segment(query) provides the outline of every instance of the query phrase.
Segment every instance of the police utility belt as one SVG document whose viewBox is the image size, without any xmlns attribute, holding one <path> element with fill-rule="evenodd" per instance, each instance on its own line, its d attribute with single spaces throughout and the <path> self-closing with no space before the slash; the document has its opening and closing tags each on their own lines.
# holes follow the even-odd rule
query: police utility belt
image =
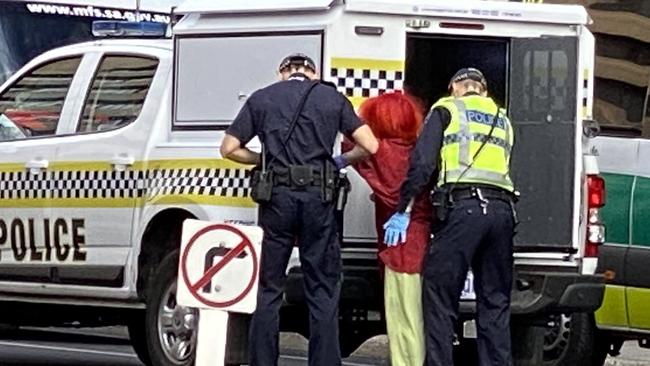
<svg viewBox="0 0 650 366">
<path fill-rule="evenodd" d="M 342 210 L 347 201 L 347 195 L 350 190 L 350 184 L 344 174 L 337 171 L 333 162 L 323 162 L 323 169 L 316 169 L 310 165 L 291 165 L 287 168 L 272 166 L 276 159 L 276 154 L 267 164 L 264 145 L 262 145 L 261 166 L 253 170 L 251 180 L 251 197 L 256 203 L 263 204 L 269 202 L 272 197 L 273 188 L 277 186 L 287 186 L 292 190 L 305 190 L 311 186 L 316 186 L 321 188 L 323 202 L 336 202 L 337 209 Z M 315 86 L 320 82 L 312 80 L 307 90 L 302 96 L 292 120 L 288 131 L 283 140 L 283 145 L 288 156 L 289 152 L 286 148 L 287 143 L 292 135 L 302 110 L 309 95 Z"/>
<path fill-rule="evenodd" d="M 273 187 L 284 186 L 294 191 L 304 191 L 311 187 L 317 187 L 321 189 L 321 195 L 323 202 L 327 203 L 337 201 L 337 209 L 342 210 L 347 200 L 347 195 L 350 189 L 350 184 L 344 173 L 339 173 L 333 164 L 325 163 L 324 169 L 315 169 L 309 165 L 291 165 L 287 168 L 275 167 L 269 169 L 264 172 L 258 169 L 254 170 L 251 179 L 251 196 L 254 201 L 261 204 L 268 202 L 272 199 Z"/>
<path fill-rule="evenodd" d="M 497 188 L 492 188 L 484 186 L 471 186 L 455 187 L 452 185 L 438 188 L 432 193 L 431 198 L 435 216 L 440 221 L 446 221 L 450 209 L 454 207 L 454 203 L 462 200 L 475 199 L 484 202 L 492 200 L 498 200 L 506 202 L 511 206 L 514 213 L 514 206 L 518 199 L 516 194 Z"/>
<path fill-rule="evenodd" d="M 506 191 L 501 189 L 476 186 L 477 187 L 459 188 L 456 189 L 452 192 L 450 192 L 450 198 L 452 205 L 454 201 L 464 200 L 473 198 L 480 199 L 494 200 L 493 199 L 504 201 L 508 203 L 514 203 L 516 199 L 515 195 Z"/>
</svg>

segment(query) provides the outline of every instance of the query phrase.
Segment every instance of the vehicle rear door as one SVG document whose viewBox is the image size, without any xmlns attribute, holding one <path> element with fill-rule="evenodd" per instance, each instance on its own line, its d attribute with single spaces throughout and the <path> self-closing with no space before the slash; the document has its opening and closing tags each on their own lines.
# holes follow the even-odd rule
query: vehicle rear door
<svg viewBox="0 0 650 366">
<path fill-rule="evenodd" d="M 516 38 L 512 40 L 510 58 L 509 102 L 508 110 L 515 129 L 515 143 L 512 161 L 512 174 L 516 187 L 522 194 L 517 206 L 520 222 L 515 240 L 516 250 L 525 251 L 547 251 L 570 252 L 577 250 L 579 213 L 582 151 L 578 151 L 581 137 L 577 122 L 577 56 L 578 38 L 574 36 L 557 36 L 559 37 Z"/>
</svg>

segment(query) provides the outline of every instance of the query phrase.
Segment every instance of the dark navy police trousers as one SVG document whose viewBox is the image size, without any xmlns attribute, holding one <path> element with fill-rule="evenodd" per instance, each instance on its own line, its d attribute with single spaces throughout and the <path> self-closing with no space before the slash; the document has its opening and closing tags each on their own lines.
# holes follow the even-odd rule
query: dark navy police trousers
<svg viewBox="0 0 650 366">
<path fill-rule="evenodd" d="M 432 241 L 424 260 L 423 273 L 423 305 L 426 339 L 426 366 L 453 366 L 453 351 L 454 329 L 458 316 L 459 300 L 470 265 L 474 275 L 474 284 L 477 300 L 477 341 L 479 362 L 479 366 L 508 366 L 512 365 L 510 329 L 510 301 L 513 271 L 513 242 L 514 220 L 510 203 L 494 199 L 490 200 L 484 212 L 478 199 L 472 198 L 455 202 L 445 223 L 434 233 Z"/>
<path fill-rule="evenodd" d="M 272 199 L 268 204 L 261 205 L 259 221 L 264 231 L 257 308 L 253 315 L 250 333 L 250 366 L 275 366 L 278 362 L 279 311 L 282 303 L 287 267 L 294 244 L 298 244 L 307 300 L 309 309 L 309 366 L 341 366 L 338 327 L 338 307 L 340 293 L 341 271 L 340 241 L 333 203 L 323 203 L 321 197 L 321 188 L 311 187 L 304 191 L 294 191 L 284 186 L 274 187 Z"/>
</svg>

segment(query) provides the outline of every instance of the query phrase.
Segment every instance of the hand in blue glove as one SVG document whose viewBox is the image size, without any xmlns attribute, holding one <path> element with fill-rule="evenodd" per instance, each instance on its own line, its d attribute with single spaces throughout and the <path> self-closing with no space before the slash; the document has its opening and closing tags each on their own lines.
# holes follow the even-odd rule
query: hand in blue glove
<svg viewBox="0 0 650 366">
<path fill-rule="evenodd" d="M 343 169 L 349 165 L 348 161 L 347 160 L 344 155 L 339 155 L 335 157 L 334 156 L 334 160 L 337 168 L 339 170 Z"/>
<path fill-rule="evenodd" d="M 384 243 L 388 246 L 395 246 L 399 243 L 405 243 L 407 236 L 407 229 L 409 225 L 410 221 L 410 214 L 397 212 L 398 213 L 393 214 L 389 220 L 383 225 L 385 232 L 384 239 Z"/>
</svg>

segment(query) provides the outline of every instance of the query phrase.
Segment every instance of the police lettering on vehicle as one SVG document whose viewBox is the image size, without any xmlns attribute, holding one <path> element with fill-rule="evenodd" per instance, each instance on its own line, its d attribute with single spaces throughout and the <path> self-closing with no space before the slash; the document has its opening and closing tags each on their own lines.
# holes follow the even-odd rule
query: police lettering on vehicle
<svg viewBox="0 0 650 366">
<path fill-rule="evenodd" d="M 84 228 L 85 224 L 83 219 L 75 219 L 67 220 L 62 218 L 52 219 L 43 219 L 42 223 L 32 218 L 24 219 L 15 218 L 10 221 L 0 220 L 0 248 L 10 244 L 15 260 L 36 262 L 57 260 L 58 261 L 65 261 L 69 259 L 73 261 L 86 261 Z M 36 236 L 39 231 L 42 242 L 37 242 Z"/>
</svg>

